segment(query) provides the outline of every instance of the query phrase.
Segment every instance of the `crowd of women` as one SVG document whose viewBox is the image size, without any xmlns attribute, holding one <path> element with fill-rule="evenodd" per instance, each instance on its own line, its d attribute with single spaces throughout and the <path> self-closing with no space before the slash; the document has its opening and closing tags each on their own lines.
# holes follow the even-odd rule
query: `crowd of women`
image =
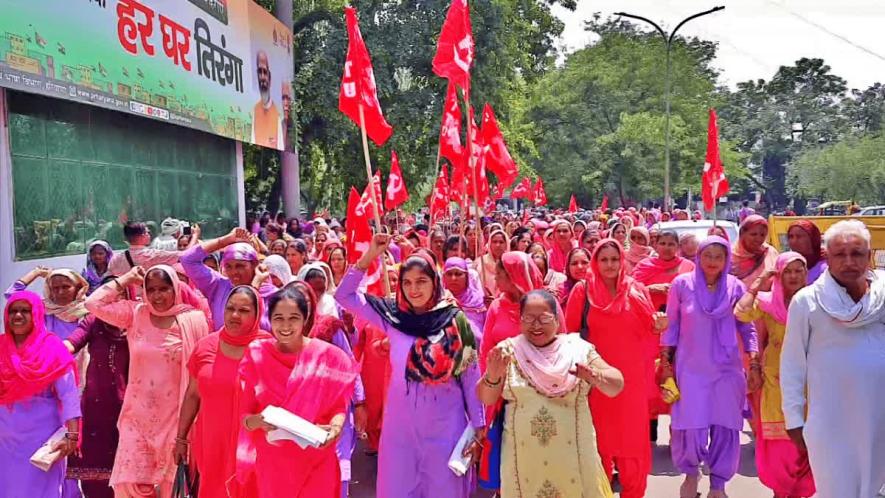
<svg viewBox="0 0 885 498">
<path fill-rule="evenodd" d="M 811 221 L 796 221 L 788 231 L 790 251 L 780 254 L 768 243 L 767 220 L 753 214 L 741 222 L 738 241 L 714 226 L 706 238 L 658 229 L 672 214 L 632 209 L 612 212 L 552 213 L 520 218 L 499 213 L 478 223 L 425 225 L 411 218 L 410 225 L 379 229 L 367 250 L 350 265 L 340 223 L 317 218 L 307 234 L 299 224 L 258 223 L 213 240 L 201 240 L 199 227 L 172 252 L 149 247 L 152 235 L 144 224 L 130 223 L 123 229 L 130 248 L 116 252 L 102 240 L 90 244 L 83 271 L 37 267 L 7 289 L 0 364 L 0 498 L 171 497 L 180 463 L 188 463 L 200 497 L 348 497 L 352 457 L 358 438 L 378 459 L 377 496 L 384 498 L 468 498 L 480 485 L 505 497 L 609 497 L 616 481 L 622 498 L 646 497 L 659 416 L 669 414 L 672 463 L 684 476 L 680 497 L 700 496 L 702 465 L 709 469 L 708 497 L 721 498 L 740 464 L 740 430 L 751 421 L 759 479 L 778 497 L 871 497 L 872 482 L 883 473 L 881 432 L 872 443 L 868 469 L 861 469 L 843 452 L 860 491 L 838 492 L 847 476 L 814 478 L 830 448 L 788 419 L 783 406 L 797 407 L 804 422 L 804 386 L 783 393 L 780 381 L 788 344 L 788 305 L 804 287 L 831 280 L 846 288 L 844 262 L 830 274 L 821 232 Z M 278 431 L 262 414 L 271 406 L 282 408 L 318 426 L 329 435 L 318 448 L 278 440 Z M 885 291 L 870 285 L 882 313 L 865 311 L 863 324 L 882 334 Z M 46 472 L 31 463 L 32 455 L 46 443 L 58 458 Z M 840 224 L 826 240 L 865 238 L 863 226 Z M 863 296 L 829 305 L 833 317 L 863 300 Z M 466 473 L 449 466 L 459 456 L 472 462 Z M 27 290 L 36 279 L 43 279 L 43 296 Z M 808 336 L 789 355 L 808 353 Z M 674 220 L 693 217 L 677 210 Z"/>
</svg>

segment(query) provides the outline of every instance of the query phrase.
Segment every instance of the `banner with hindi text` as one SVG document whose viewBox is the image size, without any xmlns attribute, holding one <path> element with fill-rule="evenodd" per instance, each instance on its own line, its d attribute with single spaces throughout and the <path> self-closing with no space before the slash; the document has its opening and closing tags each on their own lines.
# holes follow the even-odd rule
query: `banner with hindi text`
<svg viewBox="0 0 885 498">
<path fill-rule="evenodd" d="M 272 148 L 291 150 L 293 61 L 291 32 L 271 14 L 251 0 L 42 0 L 38 1 L 0 0 L 0 86 L 79 102 L 138 115 Z"/>
</svg>

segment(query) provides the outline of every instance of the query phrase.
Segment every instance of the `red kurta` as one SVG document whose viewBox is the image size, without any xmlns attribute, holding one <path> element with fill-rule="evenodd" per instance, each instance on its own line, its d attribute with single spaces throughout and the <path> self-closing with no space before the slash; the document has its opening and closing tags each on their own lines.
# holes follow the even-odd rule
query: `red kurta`
<svg viewBox="0 0 885 498">
<path fill-rule="evenodd" d="M 378 451 L 381 436 L 384 408 L 391 372 L 389 353 L 390 346 L 385 333 L 372 325 L 364 325 L 359 333 L 359 339 L 354 348 L 354 353 L 357 361 L 361 363 L 361 378 L 365 393 L 365 404 L 367 415 L 367 426 L 368 444 L 371 449 Z"/>
</svg>

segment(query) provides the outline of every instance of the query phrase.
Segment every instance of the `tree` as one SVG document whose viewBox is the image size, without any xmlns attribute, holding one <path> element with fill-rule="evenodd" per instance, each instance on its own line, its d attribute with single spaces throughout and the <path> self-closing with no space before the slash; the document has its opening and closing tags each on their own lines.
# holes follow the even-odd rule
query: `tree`
<svg viewBox="0 0 885 498">
<path fill-rule="evenodd" d="M 885 196 L 885 136 L 866 136 L 864 137 L 851 137 L 835 144 L 811 148 L 804 151 L 789 165 L 789 180 L 794 191 L 799 195 L 830 200 L 851 200 L 863 204 L 881 204 Z"/>
</svg>

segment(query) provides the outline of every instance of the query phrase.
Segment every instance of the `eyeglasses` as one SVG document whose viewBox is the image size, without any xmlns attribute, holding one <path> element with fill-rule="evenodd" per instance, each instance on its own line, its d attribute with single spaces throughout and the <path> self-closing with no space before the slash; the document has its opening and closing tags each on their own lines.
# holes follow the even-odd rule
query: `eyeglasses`
<svg viewBox="0 0 885 498">
<path fill-rule="evenodd" d="M 532 325 L 536 324 L 547 325 L 551 324 L 557 319 L 554 315 L 549 313 L 545 313 L 537 316 L 526 315 L 522 315 L 520 319 L 523 324 L 528 325 Z"/>
</svg>

